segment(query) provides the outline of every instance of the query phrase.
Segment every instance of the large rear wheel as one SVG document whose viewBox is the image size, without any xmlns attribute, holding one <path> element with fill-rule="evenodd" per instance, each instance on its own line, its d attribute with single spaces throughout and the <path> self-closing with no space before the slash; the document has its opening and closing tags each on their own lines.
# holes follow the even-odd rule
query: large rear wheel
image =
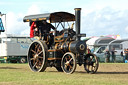
<svg viewBox="0 0 128 85">
<path fill-rule="evenodd" d="M 66 52 L 62 58 L 61 65 L 62 69 L 65 73 L 70 74 L 74 72 L 76 68 L 76 59 L 74 54 L 70 52 L 67 52 L 67 54 Z"/>
<path fill-rule="evenodd" d="M 46 45 L 43 41 L 36 41 L 32 42 L 32 43 L 29 48 L 28 55 L 27 59 L 28 57 L 28 62 L 31 70 L 35 72 L 42 72 L 46 69 L 47 65 L 47 56 L 48 52 L 47 51 L 48 49 Z"/>
</svg>

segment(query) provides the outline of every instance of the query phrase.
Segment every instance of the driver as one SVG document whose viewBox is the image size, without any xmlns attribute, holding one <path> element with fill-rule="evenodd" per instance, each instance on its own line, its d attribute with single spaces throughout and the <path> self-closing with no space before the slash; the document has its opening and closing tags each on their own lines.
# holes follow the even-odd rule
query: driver
<svg viewBox="0 0 128 85">
<path fill-rule="evenodd" d="M 51 24 L 46 22 L 46 20 L 43 20 L 41 26 L 40 31 L 41 29 L 41 36 L 44 36 L 44 40 L 47 40 L 47 34 L 52 33 L 51 30 L 52 28 L 55 32 L 56 30 L 56 28 Z M 48 43 L 48 48 L 50 48 L 50 47 L 54 41 L 54 37 L 53 34 L 50 34 L 49 45 Z"/>
<path fill-rule="evenodd" d="M 56 30 L 56 28 L 51 24 L 46 22 L 46 20 L 43 20 L 42 22 L 42 26 L 43 30 L 41 30 L 42 33 L 42 31 L 46 33 L 50 33 L 51 29 Z"/>
</svg>

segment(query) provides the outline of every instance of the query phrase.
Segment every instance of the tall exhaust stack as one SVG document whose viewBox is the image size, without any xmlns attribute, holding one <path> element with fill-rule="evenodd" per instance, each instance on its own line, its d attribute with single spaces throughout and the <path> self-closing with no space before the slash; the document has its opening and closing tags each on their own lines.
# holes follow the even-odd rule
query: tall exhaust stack
<svg viewBox="0 0 128 85">
<path fill-rule="evenodd" d="M 80 23 L 81 19 L 80 21 L 81 17 L 81 8 L 77 8 L 73 9 L 75 10 L 75 25 L 76 31 L 76 35 L 78 35 L 80 34 Z M 80 36 L 77 36 L 76 39 L 76 40 L 80 40 Z"/>
</svg>

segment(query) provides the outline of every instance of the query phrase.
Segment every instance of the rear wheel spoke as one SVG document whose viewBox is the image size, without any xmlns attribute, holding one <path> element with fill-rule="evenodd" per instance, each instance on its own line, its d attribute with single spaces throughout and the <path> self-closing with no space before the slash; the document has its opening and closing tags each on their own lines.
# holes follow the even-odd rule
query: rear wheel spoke
<svg viewBox="0 0 128 85">
<path fill-rule="evenodd" d="M 33 66 L 32 68 L 35 68 L 36 64 L 37 66 L 37 61 Z"/>
<path fill-rule="evenodd" d="M 39 56 L 37 57 L 43 59 L 43 57 Z"/>
<path fill-rule="evenodd" d="M 37 52 L 38 54 L 41 50 L 40 44 L 37 50 Z"/>
<path fill-rule="evenodd" d="M 37 54 L 39 55 L 44 52 L 42 51 Z"/>
<path fill-rule="evenodd" d="M 32 48 L 31 50 L 32 52 L 36 54 L 36 50 L 35 52 Z"/>
<path fill-rule="evenodd" d="M 38 44 L 35 45 L 35 50 L 37 51 L 38 46 L 40 45 Z"/>
<path fill-rule="evenodd" d="M 35 60 L 35 58 L 31 58 L 30 60 Z"/>
</svg>

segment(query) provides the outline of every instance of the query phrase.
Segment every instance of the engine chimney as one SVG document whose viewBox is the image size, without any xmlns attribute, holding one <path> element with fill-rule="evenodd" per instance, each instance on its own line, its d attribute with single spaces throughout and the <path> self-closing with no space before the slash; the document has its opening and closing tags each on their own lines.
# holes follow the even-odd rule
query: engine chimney
<svg viewBox="0 0 128 85">
<path fill-rule="evenodd" d="M 81 8 L 76 8 L 74 9 L 75 11 L 75 22 L 76 34 L 77 35 L 76 40 L 80 40 L 80 36 L 78 36 L 80 33 L 80 23 L 81 19 L 80 21 L 81 13 Z"/>
</svg>

